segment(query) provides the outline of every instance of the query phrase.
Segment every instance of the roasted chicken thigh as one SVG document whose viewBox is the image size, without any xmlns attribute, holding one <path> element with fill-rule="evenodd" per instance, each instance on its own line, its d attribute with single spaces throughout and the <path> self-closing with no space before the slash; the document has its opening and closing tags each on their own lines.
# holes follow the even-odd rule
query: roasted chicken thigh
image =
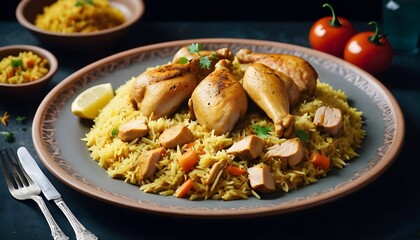
<svg viewBox="0 0 420 240">
<path fill-rule="evenodd" d="M 196 75 L 200 68 L 198 65 L 198 59 L 185 64 L 178 63 L 165 65 L 146 71 L 138 76 L 132 85 L 131 94 L 131 101 L 135 108 L 139 110 L 144 116 L 151 117 L 151 119 L 157 119 L 161 117 L 171 115 L 179 106 L 183 102 L 190 97 L 192 92 L 198 84 L 199 80 Z"/>
<path fill-rule="evenodd" d="M 271 68 L 278 71 L 290 76 L 299 88 L 301 92 L 312 94 L 314 93 L 316 86 L 318 75 L 316 71 L 311 64 L 302 58 L 296 56 L 284 54 L 275 54 L 255 53 L 250 50 L 246 49 L 242 49 L 236 53 L 239 63 L 250 63 L 257 62 L 262 63 Z"/>
<path fill-rule="evenodd" d="M 247 106 L 247 97 L 245 91 L 241 85 L 230 71 L 231 66 L 231 62 L 227 60 L 220 60 L 216 65 L 215 71 L 208 75 L 205 79 L 201 81 L 193 92 L 190 100 L 189 101 L 189 105 L 192 117 L 197 119 L 197 120 L 201 125 L 205 125 L 210 130 L 214 130 L 215 135 L 220 135 L 228 132 L 232 130 L 239 119 L 246 114 Z"/>
</svg>

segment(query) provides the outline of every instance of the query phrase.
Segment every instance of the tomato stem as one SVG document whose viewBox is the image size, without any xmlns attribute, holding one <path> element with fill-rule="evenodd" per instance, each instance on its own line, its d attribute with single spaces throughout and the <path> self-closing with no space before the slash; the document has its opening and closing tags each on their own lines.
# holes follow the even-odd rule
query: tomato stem
<svg viewBox="0 0 420 240">
<path fill-rule="evenodd" d="M 321 6 L 323 7 L 327 7 L 331 10 L 332 16 L 331 20 L 329 22 L 330 26 L 335 27 L 341 27 L 342 24 L 341 23 L 337 17 L 336 16 L 333 8 L 331 4 L 327 3 L 326 3 Z"/>
<path fill-rule="evenodd" d="M 373 21 L 372 21 L 367 24 L 372 25 L 376 26 L 375 27 L 375 31 L 373 35 L 369 37 L 369 41 L 374 44 L 377 45 L 382 45 L 382 43 L 380 41 L 381 38 L 384 37 L 384 34 L 379 34 L 379 24 L 377 22 Z"/>
</svg>

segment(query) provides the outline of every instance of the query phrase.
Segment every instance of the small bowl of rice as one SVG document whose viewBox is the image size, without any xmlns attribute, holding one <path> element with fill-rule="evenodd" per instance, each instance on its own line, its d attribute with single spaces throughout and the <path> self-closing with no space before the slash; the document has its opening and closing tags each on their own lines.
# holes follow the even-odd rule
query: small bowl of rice
<svg viewBox="0 0 420 240">
<path fill-rule="evenodd" d="M 23 99 L 30 99 L 44 92 L 45 88 L 56 72 L 58 67 L 58 62 L 55 56 L 51 52 L 39 47 L 28 45 L 12 45 L 10 46 L 0 47 L 0 95 L 3 100 L 19 101 Z"/>
<path fill-rule="evenodd" d="M 22 0 L 18 5 L 16 9 L 16 17 L 19 23 L 33 33 L 40 41 L 51 46 L 74 50 L 92 50 L 102 48 L 110 45 L 122 37 L 129 29 L 133 25 L 141 18 L 144 12 L 144 4 L 142 0 L 35 0 Z"/>
</svg>

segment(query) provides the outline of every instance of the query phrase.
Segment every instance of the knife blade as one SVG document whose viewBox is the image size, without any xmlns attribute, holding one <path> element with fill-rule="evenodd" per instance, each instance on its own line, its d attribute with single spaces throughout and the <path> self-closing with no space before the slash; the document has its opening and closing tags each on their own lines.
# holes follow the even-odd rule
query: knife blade
<svg viewBox="0 0 420 240">
<path fill-rule="evenodd" d="M 67 218 L 76 234 L 76 239 L 81 240 L 94 240 L 99 239 L 84 227 L 77 219 L 65 203 L 60 194 L 45 175 L 39 167 L 35 160 L 28 151 L 25 147 L 21 147 L 17 150 L 17 154 L 22 166 L 27 173 L 32 179 L 39 187 L 42 191 L 47 200 L 54 200 L 55 204 L 57 205 Z"/>
<path fill-rule="evenodd" d="M 39 167 L 34 159 L 25 147 L 20 147 L 17 151 L 18 157 L 21 162 L 22 166 L 35 183 L 39 186 L 42 191 L 44 195 L 48 200 L 52 200 L 56 199 L 61 198 L 61 195 L 52 184 Z"/>
</svg>

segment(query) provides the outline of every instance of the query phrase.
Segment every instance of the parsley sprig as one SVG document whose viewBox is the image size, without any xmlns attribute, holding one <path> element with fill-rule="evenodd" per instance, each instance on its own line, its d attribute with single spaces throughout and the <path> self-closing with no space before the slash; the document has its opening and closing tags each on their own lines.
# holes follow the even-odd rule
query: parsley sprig
<svg viewBox="0 0 420 240">
<path fill-rule="evenodd" d="M 23 65 L 23 63 L 21 59 L 14 59 L 12 60 L 11 61 L 11 66 L 15 68 L 20 67 L 24 66 Z"/>
<path fill-rule="evenodd" d="M 201 70 L 202 69 L 210 69 L 212 61 L 211 58 L 217 59 L 217 57 L 215 53 L 212 53 L 211 56 L 204 56 L 200 55 L 200 51 L 202 50 L 202 44 L 198 43 L 193 43 L 188 46 L 189 53 L 197 53 L 200 58 L 200 62 L 199 62 Z M 188 62 L 189 61 L 186 57 L 182 57 L 179 59 L 179 63 L 184 64 Z"/>
<path fill-rule="evenodd" d="M 254 132 L 256 133 L 258 137 L 265 138 L 267 138 L 270 134 L 271 131 L 270 127 L 264 127 L 260 125 L 255 125 L 252 127 Z"/>
<path fill-rule="evenodd" d="M 24 116 L 16 116 L 16 120 L 20 123 L 23 124 L 26 119 L 26 117 Z"/>
<path fill-rule="evenodd" d="M 118 129 L 114 128 L 111 132 L 112 137 L 115 137 L 113 138 L 117 137 L 118 133 Z"/>
<path fill-rule="evenodd" d="M 9 142 L 10 143 L 14 141 L 14 134 L 12 132 L 8 131 L 0 131 L 0 135 L 3 135 L 5 138 L 6 142 Z"/>
<path fill-rule="evenodd" d="M 75 6 L 83 6 L 87 4 L 89 5 L 93 5 L 93 0 L 77 0 Z"/>
<path fill-rule="evenodd" d="M 309 142 L 310 138 L 310 136 L 308 132 L 304 130 L 296 130 L 295 133 L 296 137 L 297 137 L 303 142 Z"/>
</svg>

